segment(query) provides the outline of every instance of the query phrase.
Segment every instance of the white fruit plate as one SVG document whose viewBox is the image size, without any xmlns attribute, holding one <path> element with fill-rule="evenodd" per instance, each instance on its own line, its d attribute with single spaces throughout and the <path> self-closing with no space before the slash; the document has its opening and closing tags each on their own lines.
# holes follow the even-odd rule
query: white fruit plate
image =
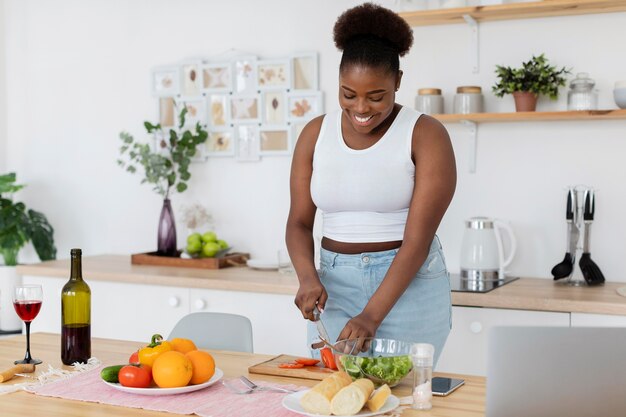
<svg viewBox="0 0 626 417">
<path fill-rule="evenodd" d="M 216 383 L 222 378 L 224 374 L 222 370 L 218 368 L 215 368 L 215 372 L 212 378 L 208 381 L 204 383 L 195 385 L 188 385 L 183 387 L 169 388 L 160 388 L 156 387 L 146 388 L 141 388 L 125 387 L 118 383 L 111 383 L 103 380 L 105 384 L 117 390 L 124 392 L 133 394 L 155 396 L 187 393 L 200 390 L 210 386 Z"/>
<path fill-rule="evenodd" d="M 256 259 L 251 259 L 247 260 L 247 266 L 254 269 L 265 270 L 277 270 L 278 268 L 278 262 L 276 261 Z"/>
<path fill-rule="evenodd" d="M 318 414 L 312 414 L 305 411 L 300 404 L 300 400 L 305 393 L 310 390 L 303 390 L 288 395 L 284 397 L 282 403 L 283 407 L 293 412 L 304 415 L 314 417 L 321 416 Z M 397 396 L 390 395 L 383 406 L 375 412 L 371 412 L 366 408 L 364 408 L 354 416 L 363 417 L 375 416 L 386 413 L 393 410 L 401 404 Z M 333 416 L 336 417 L 346 417 L 344 416 Z"/>
</svg>

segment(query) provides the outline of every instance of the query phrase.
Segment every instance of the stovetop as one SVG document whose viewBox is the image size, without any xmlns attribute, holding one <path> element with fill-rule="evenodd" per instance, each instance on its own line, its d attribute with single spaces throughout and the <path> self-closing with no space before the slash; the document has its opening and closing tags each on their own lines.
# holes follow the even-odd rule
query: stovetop
<svg viewBox="0 0 626 417">
<path fill-rule="evenodd" d="M 462 279 L 460 274 L 450 274 L 451 291 L 462 292 L 474 292 L 485 293 L 519 279 L 519 277 L 506 277 L 502 280 L 492 281 L 479 281 Z"/>
</svg>

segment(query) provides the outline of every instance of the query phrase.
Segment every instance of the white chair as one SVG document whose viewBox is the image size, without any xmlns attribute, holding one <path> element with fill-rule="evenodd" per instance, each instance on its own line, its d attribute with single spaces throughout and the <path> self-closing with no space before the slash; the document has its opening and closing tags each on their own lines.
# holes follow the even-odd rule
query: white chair
<svg viewBox="0 0 626 417">
<path fill-rule="evenodd" d="M 198 348 L 204 349 L 226 350 L 253 353 L 253 338 L 251 322 L 247 317 L 233 314 L 210 312 L 196 312 L 185 316 L 175 325 L 168 338 L 170 340 L 175 337 L 192 339 Z"/>
</svg>

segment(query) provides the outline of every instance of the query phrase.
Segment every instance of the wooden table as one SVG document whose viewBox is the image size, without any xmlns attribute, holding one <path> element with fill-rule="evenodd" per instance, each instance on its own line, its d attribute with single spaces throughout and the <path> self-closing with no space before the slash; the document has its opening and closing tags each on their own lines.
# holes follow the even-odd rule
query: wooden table
<svg viewBox="0 0 626 417">
<path fill-rule="evenodd" d="M 75 417 L 144 416 L 163 416 L 167 413 L 128 408 L 39 396 L 22 391 L 0 395 L 0 414 L 5 417 L 44 416 Z M 466 385 L 446 398 L 433 398 L 433 409 L 427 412 L 407 411 L 402 416 L 475 417 L 484 415 L 485 379 L 480 377 L 460 376 L 466 380 Z M 270 355 L 265 355 L 218 351 L 212 351 L 218 367 L 224 371 L 226 378 L 246 375 L 256 381 L 268 381 L 306 386 L 313 386 L 318 381 L 261 375 L 248 375 L 247 368 L 252 365 L 270 359 Z M 60 339 L 58 334 L 36 333 L 31 336 L 31 352 L 33 356 L 44 361 L 37 369 L 36 373 L 43 372 L 49 365 L 70 369 L 60 362 Z M 123 363 L 128 359 L 129 353 L 141 346 L 142 342 L 135 342 L 93 338 L 92 343 L 92 354 L 106 364 L 114 364 Z M 15 336 L 10 338 L 0 339 L 0 369 L 4 370 L 12 366 L 14 360 L 24 356 L 25 336 Z M 410 382 L 406 378 L 401 384 L 393 389 L 393 393 L 398 396 L 410 395 Z M 3 384 L 12 384 L 26 382 L 24 377 L 17 377 Z M 444 376 L 454 376 L 446 374 L 438 374 Z"/>
</svg>

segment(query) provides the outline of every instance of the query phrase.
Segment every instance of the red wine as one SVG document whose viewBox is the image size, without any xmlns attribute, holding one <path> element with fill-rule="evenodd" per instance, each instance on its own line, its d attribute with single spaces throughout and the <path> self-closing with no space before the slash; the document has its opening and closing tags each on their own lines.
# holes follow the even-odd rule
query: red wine
<svg viewBox="0 0 626 417">
<path fill-rule="evenodd" d="M 67 325 L 63 325 L 62 328 L 61 338 L 64 349 L 62 349 L 62 362 L 67 365 L 77 362 L 86 363 L 91 356 L 90 336 L 91 334 L 89 324 L 71 324 Z"/>
<path fill-rule="evenodd" d="M 13 303 L 16 312 L 21 319 L 26 322 L 31 322 L 38 314 L 41 308 L 42 302 L 41 300 L 24 300 L 22 301 L 16 301 Z"/>
</svg>

